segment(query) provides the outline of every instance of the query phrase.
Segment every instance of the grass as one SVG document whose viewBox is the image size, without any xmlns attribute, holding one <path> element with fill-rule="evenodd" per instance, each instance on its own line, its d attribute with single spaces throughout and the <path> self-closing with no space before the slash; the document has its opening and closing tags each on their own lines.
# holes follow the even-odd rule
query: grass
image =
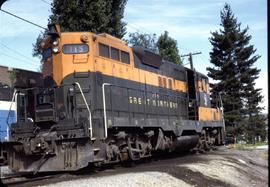
<svg viewBox="0 0 270 187">
<path fill-rule="evenodd" d="M 234 147 L 235 148 L 240 150 L 253 149 L 257 147 L 257 146 L 268 145 L 268 142 L 259 142 L 255 144 L 235 144 Z"/>
</svg>

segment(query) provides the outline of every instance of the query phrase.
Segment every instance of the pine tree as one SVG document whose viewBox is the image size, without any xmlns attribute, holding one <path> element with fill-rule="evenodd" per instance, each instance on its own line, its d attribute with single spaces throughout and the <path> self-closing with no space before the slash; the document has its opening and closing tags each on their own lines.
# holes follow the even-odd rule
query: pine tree
<svg viewBox="0 0 270 187">
<path fill-rule="evenodd" d="M 215 83 L 210 85 L 211 87 L 211 94 L 213 102 L 217 102 L 219 98 L 219 93 L 221 95 L 224 106 L 224 111 L 225 123 L 227 127 L 227 132 L 235 135 L 245 135 L 250 138 L 260 134 L 263 135 L 264 121 L 260 116 L 260 111 L 263 109 L 259 107 L 259 105 L 263 99 L 260 93 L 261 89 L 255 89 L 255 81 L 258 77 L 260 70 L 253 66 L 256 61 L 261 57 L 257 55 L 254 55 L 256 51 L 253 46 L 249 44 L 251 36 L 247 34 L 248 28 L 241 30 L 241 23 L 238 23 L 228 4 L 225 4 L 224 8 L 221 12 L 221 27 L 223 28 L 218 31 L 213 32 L 210 41 L 213 47 L 212 51 L 210 53 L 211 62 L 215 67 L 208 67 L 208 76 L 214 79 Z M 260 128 L 258 130 L 258 124 Z"/>
<path fill-rule="evenodd" d="M 111 13 L 108 26 L 109 25 L 110 26 L 107 33 L 108 33 L 118 38 L 123 38 L 126 33 L 126 23 L 122 21 L 122 20 L 124 16 L 124 11 L 127 1 L 128 0 L 111 0 L 111 2 L 107 0 L 106 2 L 110 4 L 111 4 L 111 9 L 110 11 Z"/>
<path fill-rule="evenodd" d="M 255 143 L 259 136 L 262 140 L 265 140 L 266 136 L 266 127 L 265 118 L 261 113 L 262 109 L 264 108 L 259 105 L 262 101 L 264 97 L 260 94 L 262 89 L 259 89 L 255 88 L 255 80 L 260 71 L 256 68 L 254 68 L 250 67 L 247 71 L 242 73 L 244 78 L 243 79 L 243 85 L 244 83 L 242 96 L 244 99 L 244 113 L 247 119 L 247 125 L 245 133 L 246 134 L 246 138 L 249 143 Z M 248 63 L 253 60 L 252 59 L 248 59 L 250 60 L 242 63 Z M 248 75 L 247 73 L 249 73 L 249 77 Z"/>
<path fill-rule="evenodd" d="M 167 60 L 176 64 L 181 64 L 182 62 L 180 57 L 178 48 L 177 47 L 177 41 L 170 37 L 168 32 L 166 30 L 163 35 L 162 33 L 158 39 L 157 44 L 157 45 L 159 52 L 163 59 Z"/>
<path fill-rule="evenodd" d="M 262 89 L 255 88 L 255 81 L 258 77 L 260 70 L 254 67 L 254 63 L 256 63 L 260 56 L 255 54 L 256 50 L 253 45 L 250 45 L 249 43 L 252 37 L 247 34 L 248 28 L 247 26 L 239 35 L 239 41 L 236 48 L 235 53 L 237 57 L 237 61 L 240 74 L 241 74 L 242 92 L 241 94 L 243 99 L 243 108 L 242 112 L 247 119 L 247 125 L 245 134 L 248 142 L 254 143 L 255 138 L 259 136 L 264 139 L 266 133 L 265 129 L 266 125 L 265 122 L 265 118 L 260 114 L 263 109 L 260 105 L 263 99 L 261 92 Z"/>
<path fill-rule="evenodd" d="M 211 85 L 211 94 L 213 102 L 217 103 L 219 99 L 219 94 L 221 94 L 222 99 L 224 107 L 224 115 L 226 128 L 228 133 L 234 135 L 238 134 L 237 130 L 240 130 L 239 125 L 241 118 L 241 112 L 242 104 L 240 95 L 241 93 L 240 87 L 241 85 L 240 78 L 234 54 L 235 54 L 235 47 L 237 42 L 236 38 L 239 31 L 239 25 L 231 10 L 229 5 L 225 4 L 223 11 L 221 11 L 221 27 L 223 28 L 218 31 L 213 32 L 210 41 L 213 47 L 212 51 L 210 53 L 210 61 L 215 67 L 208 67 L 208 76 L 217 82 Z"/>
<path fill-rule="evenodd" d="M 60 24 L 62 31 L 90 31 L 96 33 L 100 33 L 104 32 L 110 34 L 119 38 L 121 38 L 126 34 L 125 24 L 122 20 L 124 14 L 124 10 L 127 0 L 54 0 L 52 6 L 52 14 L 49 20 L 51 22 Z"/>
</svg>

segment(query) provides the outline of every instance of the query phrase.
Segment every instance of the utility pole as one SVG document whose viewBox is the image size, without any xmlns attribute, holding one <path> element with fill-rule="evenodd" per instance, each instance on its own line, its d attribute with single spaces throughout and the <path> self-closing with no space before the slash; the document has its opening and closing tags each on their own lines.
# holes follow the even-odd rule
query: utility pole
<svg viewBox="0 0 270 187">
<path fill-rule="evenodd" d="M 195 53 L 191 53 L 183 55 L 181 55 L 181 57 L 185 57 L 188 56 L 189 58 L 188 59 L 190 63 L 190 66 L 191 70 L 194 70 L 193 63 L 192 55 L 196 55 L 201 54 L 201 52 L 197 52 Z"/>
</svg>

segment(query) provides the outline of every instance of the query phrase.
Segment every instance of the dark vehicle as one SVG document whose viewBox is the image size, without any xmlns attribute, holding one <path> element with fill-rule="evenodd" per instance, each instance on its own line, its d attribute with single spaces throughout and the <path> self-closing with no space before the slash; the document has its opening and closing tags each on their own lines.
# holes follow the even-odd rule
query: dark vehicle
<svg viewBox="0 0 270 187">
<path fill-rule="evenodd" d="M 8 130 L 7 121 L 8 116 L 10 116 L 8 123 L 11 123 L 16 121 L 15 110 L 15 103 L 13 107 L 14 108 L 10 108 L 11 104 L 11 101 L 10 103 L 12 97 L 13 89 L 9 88 L 8 86 L 0 85 L 0 165 L 6 165 L 7 163 L 7 153 L 4 148 L 3 143 L 5 141 L 7 141 L 8 134 Z"/>
<path fill-rule="evenodd" d="M 46 58 L 52 59 L 52 77 L 47 79 L 47 88 L 40 87 L 23 89 L 17 91 L 17 122 L 11 125 L 10 138 L 6 144 L 10 168 L 14 171 L 25 172 L 33 172 L 64 171 L 77 170 L 93 164 L 99 165 L 113 163 L 132 161 L 150 157 L 157 152 L 163 151 L 167 152 L 188 150 L 195 148 L 201 150 L 208 150 L 211 146 L 223 144 L 224 138 L 224 130 L 221 112 L 218 108 L 212 108 L 210 103 L 208 78 L 204 75 L 191 69 L 165 61 L 158 55 L 146 49 L 139 47 L 130 48 L 121 40 L 106 34 L 97 35 L 89 32 L 60 32 L 60 28 L 55 25 L 49 25 L 49 31 L 45 43 Z"/>
</svg>

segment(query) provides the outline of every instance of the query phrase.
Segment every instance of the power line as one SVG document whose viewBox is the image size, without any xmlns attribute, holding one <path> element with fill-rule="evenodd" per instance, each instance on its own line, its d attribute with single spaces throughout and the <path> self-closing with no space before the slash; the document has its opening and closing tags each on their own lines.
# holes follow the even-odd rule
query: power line
<svg viewBox="0 0 270 187">
<path fill-rule="evenodd" d="M 193 50 L 189 49 L 178 46 L 179 49 L 181 50 L 188 51 L 188 52 Z"/>
<path fill-rule="evenodd" d="M 193 70 L 194 70 L 193 63 L 193 61 L 192 56 L 195 55 L 201 54 L 201 52 L 197 52 L 195 53 L 191 53 L 183 55 L 181 55 L 181 57 L 185 57 L 187 56 L 190 58 L 188 59 L 190 63 L 190 69 Z"/>
<path fill-rule="evenodd" d="M 138 28 L 141 28 L 142 31 L 143 29 L 145 33 L 150 34 L 156 34 L 152 32 L 145 28 L 141 26 L 139 26 L 133 23 L 129 23 L 127 22 L 128 25 L 134 28 L 139 31 L 140 29 Z"/>
<path fill-rule="evenodd" d="M 9 12 L 4 10 L 0 9 L 1 11 L 7 14 L 19 19 L 33 25 L 43 29 L 46 30 L 46 28 L 41 26 L 37 24 L 27 20 L 23 18 Z"/>
<path fill-rule="evenodd" d="M 129 24 L 127 24 L 127 27 L 129 27 L 139 32 L 141 31 L 137 28 L 135 27 L 134 27 Z"/>
<path fill-rule="evenodd" d="M 209 59 L 205 59 L 205 56 L 199 56 L 206 62 L 210 62 L 210 60 Z"/>
<path fill-rule="evenodd" d="M 13 52 L 31 61 L 34 60 L 22 54 L 14 49 L 11 48 L 4 44 L 0 42 L 0 45 Z"/>
<path fill-rule="evenodd" d="M 151 31 L 147 29 L 146 28 L 133 23 L 128 22 L 126 19 L 122 19 L 127 23 L 127 26 L 132 28 L 140 32 L 141 32 L 142 29 L 144 33 L 149 34 L 157 34 L 155 33 L 154 33 Z"/>
<path fill-rule="evenodd" d="M 204 62 L 204 64 L 208 62 L 208 61 L 203 58 L 201 57 L 203 56 L 199 56 L 202 62 L 203 64 Z"/>
<path fill-rule="evenodd" d="M 15 57 L 13 56 L 11 56 L 2 52 L 1 51 L 0 55 L 2 55 L 6 56 L 15 60 L 17 60 L 21 62 L 29 63 L 36 66 L 39 64 L 36 64 L 30 61 L 26 61 Z"/>
<path fill-rule="evenodd" d="M 50 5 L 52 4 L 44 0 L 40 0 L 43 2 L 49 5 Z"/>
<path fill-rule="evenodd" d="M 21 62 L 29 63 L 35 66 L 38 66 L 40 64 L 36 64 L 30 61 L 26 61 L 15 57 L 13 56 L 11 56 L 2 52 L 1 51 L 0 55 L 3 55 L 18 61 Z"/>
</svg>

